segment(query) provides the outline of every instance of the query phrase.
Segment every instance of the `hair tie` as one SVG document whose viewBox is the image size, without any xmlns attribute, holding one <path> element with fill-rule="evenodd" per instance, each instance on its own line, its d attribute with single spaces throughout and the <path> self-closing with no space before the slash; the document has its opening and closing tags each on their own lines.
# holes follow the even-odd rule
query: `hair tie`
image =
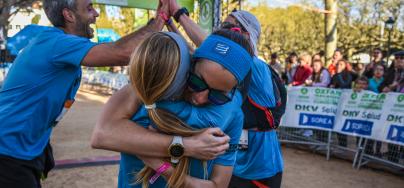
<svg viewBox="0 0 404 188">
<path fill-rule="evenodd" d="M 237 32 L 241 33 L 241 29 L 238 27 L 234 27 L 229 30 Z"/>
<path fill-rule="evenodd" d="M 147 110 L 151 110 L 156 109 L 156 104 L 154 103 L 150 105 L 145 105 L 145 107 Z"/>
</svg>

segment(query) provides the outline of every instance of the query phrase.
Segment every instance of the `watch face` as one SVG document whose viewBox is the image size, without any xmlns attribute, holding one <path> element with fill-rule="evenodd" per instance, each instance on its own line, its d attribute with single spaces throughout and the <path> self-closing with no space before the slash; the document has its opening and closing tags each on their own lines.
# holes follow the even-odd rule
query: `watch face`
<svg viewBox="0 0 404 188">
<path fill-rule="evenodd" d="M 170 156 L 175 157 L 182 157 L 184 153 L 184 149 L 182 145 L 178 144 L 173 144 L 175 145 L 171 145 L 170 150 L 169 148 Z"/>
</svg>

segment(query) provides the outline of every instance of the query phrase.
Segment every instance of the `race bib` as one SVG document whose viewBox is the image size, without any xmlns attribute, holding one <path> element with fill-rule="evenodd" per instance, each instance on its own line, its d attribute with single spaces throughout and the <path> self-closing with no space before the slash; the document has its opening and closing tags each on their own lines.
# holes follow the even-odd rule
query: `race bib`
<svg viewBox="0 0 404 188">
<path fill-rule="evenodd" d="M 239 144 L 239 150 L 247 150 L 248 148 L 248 130 L 244 129 L 243 129 L 240 137 Z"/>
<path fill-rule="evenodd" d="M 55 121 L 54 126 L 60 121 L 69 110 L 73 104 L 74 102 L 74 100 L 66 100 L 64 104 L 64 107 L 61 112 L 58 116 Z"/>
</svg>

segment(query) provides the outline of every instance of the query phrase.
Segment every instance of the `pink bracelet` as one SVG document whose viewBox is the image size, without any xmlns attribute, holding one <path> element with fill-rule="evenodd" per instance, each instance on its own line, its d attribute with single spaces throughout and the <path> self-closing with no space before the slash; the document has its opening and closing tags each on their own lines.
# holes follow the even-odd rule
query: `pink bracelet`
<svg viewBox="0 0 404 188">
<path fill-rule="evenodd" d="M 171 167 L 171 164 L 167 162 L 164 162 L 157 170 L 155 174 L 149 179 L 149 183 L 152 184 L 160 177 L 162 173 L 163 173 Z"/>
</svg>

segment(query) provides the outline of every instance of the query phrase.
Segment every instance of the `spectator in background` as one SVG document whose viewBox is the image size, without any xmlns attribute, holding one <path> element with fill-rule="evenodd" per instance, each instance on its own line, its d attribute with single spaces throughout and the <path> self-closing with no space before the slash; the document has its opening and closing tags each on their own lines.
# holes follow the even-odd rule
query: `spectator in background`
<svg viewBox="0 0 404 188">
<path fill-rule="evenodd" d="M 296 52 L 291 52 L 285 62 L 286 63 L 285 70 L 285 75 L 287 76 L 284 76 L 285 82 L 288 84 L 292 82 L 298 66 L 298 56 Z"/>
<path fill-rule="evenodd" d="M 332 76 L 337 73 L 337 65 L 338 61 L 342 60 L 343 58 L 342 52 L 338 49 L 336 51 L 335 49 L 332 59 L 332 63 L 329 65 L 328 70 L 331 76 Z"/>
<path fill-rule="evenodd" d="M 378 87 L 381 85 L 384 80 L 384 78 L 385 66 L 381 64 L 375 64 L 373 70 L 373 77 L 369 79 L 369 85 L 368 90 L 378 93 L 379 93 Z"/>
<path fill-rule="evenodd" d="M 373 74 L 375 66 L 376 65 L 380 64 L 386 67 L 387 67 L 387 63 L 384 61 L 383 60 L 383 54 L 381 49 L 379 48 L 375 48 L 372 53 L 372 61 L 365 67 L 364 76 L 365 76 L 370 79 L 371 78 L 373 77 Z"/>
<path fill-rule="evenodd" d="M 360 77 L 356 79 L 354 83 L 354 88 L 352 89 L 356 92 L 360 92 L 364 90 L 367 90 L 369 85 L 369 80 L 364 76 L 360 76 Z"/>
<path fill-rule="evenodd" d="M 279 62 L 277 53 L 272 53 L 271 56 L 271 60 L 269 64 L 278 74 L 278 75 L 282 75 L 283 73 L 283 68 L 280 62 Z"/>
<path fill-rule="evenodd" d="M 364 64 L 362 63 L 358 62 L 354 64 L 353 63 L 352 70 L 354 72 L 358 75 L 363 75 L 364 71 Z"/>
<path fill-rule="evenodd" d="M 299 65 L 293 77 L 292 83 L 291 83 L 288 85 L 295 86 L 299 86 L 304 84 L 306 80 L 310 77 L 313 71 L 312 72 L 311 63 L 311 57 L 309 54 L 305 53 L 299 57 Z"/>
<path fill-rule="evenodd" d="M 351 71 L 348 70 L 347 65 L 350 63 L 347 61 L 342 59 L 337 62 L 336 66 L 337 70 L 336 74 L 332 77 L 330 86 L 331 88 L 346 89 L 351 89 L 353 81 L 357 79 L 357 75 Z M 343 147 L 347 147 L 347 136 L 339 133 L 337 133 L 337 137 L 339 145 Z"/>
<path fill-rule="evenodd" d="M 321 56 L 318 52 L 317 54 L 314 54 L 312 58 L 312 62 L 317 61 L 315 60 L 320 60 L 321 62 L 322 58 Z"/>
<path fill-rule="evenodd" d="M 394 61 L 389 68 L 385 75 L 383 83 L 379 86 L 379 91 L 386 92 L 399 92 L 404 93 L 404 51 L 400 51 L 395 54 L 395 59 Z"/>
<path fill-rule="evenodd" d="M 338 61 L 337 66 L 336 74 L 333 76 L 332 77 L 330 86 L 331 88 L 346 89 L 351 89 L 353 81 L 358 77 L 357 74 L 356 74 L 348 69 L 348 65 L 349 63 L 348 61 L 343 59 Z"/>
<path fill-rule="evenodd" d="M 319 59 L 315 59 L 312 64 L 313 72 L 311 76 L 305 82 L 306 86 L 321 87 L 328 87 L 329 83 L 330 85 L 331 78 L 329 73 L 327 69 L 323 66 L 323 62 Z"/>
</svg>

